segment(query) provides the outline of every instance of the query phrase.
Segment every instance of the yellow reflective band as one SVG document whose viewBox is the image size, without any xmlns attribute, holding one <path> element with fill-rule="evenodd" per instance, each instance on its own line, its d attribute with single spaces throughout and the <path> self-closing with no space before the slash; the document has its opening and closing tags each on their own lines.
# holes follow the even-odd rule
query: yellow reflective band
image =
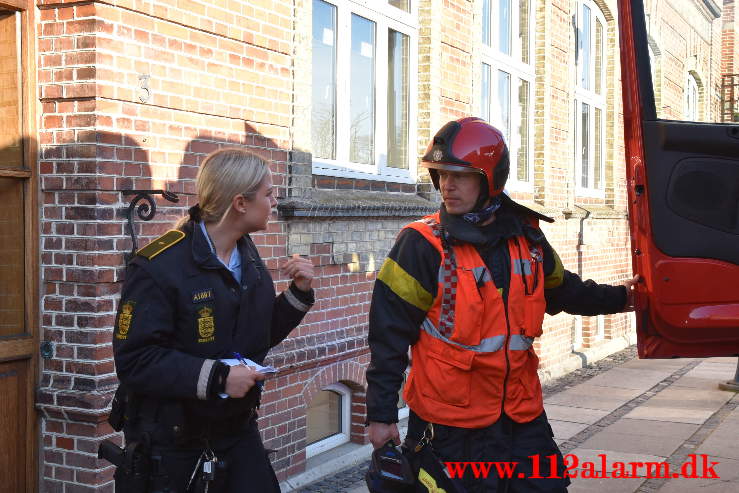
<svg viewBox="0 0 739 493">
<path fill-rule="evenodd" d="M 561 286 L 563 282 L 564 272 L 564 268 L 560 258 L 555 250 L 551 249 L 554 259 L 555 266 L 554 267 L 553 272 L 545 277 L 545 281 L 544 288 L 547 289 L 555 288 Z"/>
<path fill-rule="evenodd" d="M 436 481 L 424 468 L 420 468 L 418 475 L 418 479 L 421 484 L 426 488 L 429 493 L 446 493 L 446 490 L 437 485 Z"/>
<path fill-rule="evenodd" d="M 391 258 L 387 258 L 383 264 L 377 278 L 389 287 L 395 294 L 408 303 L 424 311 L 428 311 L 433 302 L 433 297 L 422 285 Z"/>
</svg>

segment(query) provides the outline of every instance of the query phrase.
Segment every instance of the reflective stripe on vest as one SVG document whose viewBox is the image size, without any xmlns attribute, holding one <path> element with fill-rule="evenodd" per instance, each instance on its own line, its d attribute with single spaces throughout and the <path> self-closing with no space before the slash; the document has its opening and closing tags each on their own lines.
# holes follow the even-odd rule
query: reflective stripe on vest
<svg viewBox="0 0 739 493">
<path fill-rule="evenodd" d="M 422 324 L 422 329 L 428 334 L 433 337 L 458 347 L 480 353 L 489 353 L 497 351 L 503 347 L 505 339 L 505 335 L 494 336 L 490 338 L 482 339 L 480 343 L 474 346 L 466 345 L 453 341 L 442 335 L 439 331 L 427 317 Z M 509 350 L 516 351 L 527 351 L 533 344 L 534 338 L 525 336 L 520 334 L 511 334 L 509 340 Z"/>
<path fill-rule="evenodd" d="M 532 271 L 531 266 L 531 260 L 527 259 L 518 259 L 514 265 L 514 274 L 519 275 L 531 275 Z"/>
<path fill-rule="evenodd" d="M 513 351 L 526 351 L 533 345 L 534 339 L 533 337 L 529 337 L 521 334 L 514 334 L 510 336 L 509 345 L 509 349 Z"/>
<path fill-rule="evenodd" d="M 490 338 L 482 339 L 478 345 L 472 346 L 464 345 L 457 342 L 453 341 L 442 335 L 439 331 L 427 317 L 422 324 L 423 330 L 431 336 L 445 342 L 467 350 L 482 353 L 489 353 L 497 351 L 503 347 L 505 339 L 504 335 L 495 336 Z"/>
<path fill-rule="evenodd" d="M 488 270 L 485 266 L 477 267 L 473 268 L 473 272 L 476 280 L 479 285 L 485 282 L 492 282 L 492 277 Z"/>
</svg>

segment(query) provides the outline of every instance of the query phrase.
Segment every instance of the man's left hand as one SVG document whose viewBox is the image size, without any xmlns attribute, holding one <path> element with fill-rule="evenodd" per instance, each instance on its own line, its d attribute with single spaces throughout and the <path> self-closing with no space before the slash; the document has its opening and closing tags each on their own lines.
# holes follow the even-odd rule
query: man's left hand
<svg viewBox="0 0 739 493">
<path fill-rule="evenodd" d="M 623 312 L 634 311 L 635 307 L 634 303 L 635 299 L 635 285 L 640 281 L 640 277 L 637 273 L 631 280 L 626 280 L 623 284 L 626 289 L 627 293 L 626 303 L 624 307 Z"/>
<path fill-rule="evenodd" d="M 295 284 L 296 287 L 302 291 L 306 292 L 310 291 L 312 282 L 314 275 L 313 265 L 310 260 L 297 254 L 293 254 L 291 258 L 282 266 L 281 270 L 283 274 L 291 278 Z"/>
</svg>

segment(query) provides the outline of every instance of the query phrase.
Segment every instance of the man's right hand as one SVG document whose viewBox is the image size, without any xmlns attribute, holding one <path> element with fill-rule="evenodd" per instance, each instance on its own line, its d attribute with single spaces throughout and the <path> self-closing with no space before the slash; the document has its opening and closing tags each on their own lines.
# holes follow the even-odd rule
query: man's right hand
<svg viewBox="0 0 739 493">
<path fill-rule="evenodd" d="M 369 439 L 375 449 L 381 447 L 390 440 L 394 441 L 395 445 L 400 445 L 401 441 L 396 423 L 392 423 L 370 422 L 368 431 Z"/>
<path fill-rule="evenodd" d="M 256 371 L 254 368 L 241 365 L 235 365 L 230 368 L 225 387 L 225 393 L 234 398 L 243 398 L 254 385 L 257 381 L 261 381 L 265 379 L 265 374 Z"/>
</svg>

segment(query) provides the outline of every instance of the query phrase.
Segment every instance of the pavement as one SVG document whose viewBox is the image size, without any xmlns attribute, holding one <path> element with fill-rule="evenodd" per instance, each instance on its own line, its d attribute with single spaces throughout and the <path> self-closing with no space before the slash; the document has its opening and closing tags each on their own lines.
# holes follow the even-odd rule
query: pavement
<svg viewBox="0 0 739 493">
<path fill-rule="evenodd" d="M 604 366 L 575 372 L 545 387 L 545 409 L 563 454 L 570 454 L 567 464 L 579 463 L 571 471 L 579 473 L 569 488 L 570 493 L 696 493 L 739 493 L 739 393 L 719 389 L 718 384 L 733 379 L 737 368 L 737 358 L 638 360 L 632 348 Z M 367 445 L 338 455 L 339 463 L 325 462 L 319 476 L 303 476 L 303 484 L 286 482 L 282 492 L 319 493 L 367 493 L 363 477 L 370 451 Z M 669 474 L 649 472 L 646 466 L 636 466 L 641 462 L 663 462 L 669 464 Z M 627 478 L 602 477 L 604 469 L 611 476 L 617 462 L 624 462 Z M 697 476 L 719 476 L 715 477 L 683 477 L 681 470 L 691 476 L 694 468 Z"/>
</svg>

